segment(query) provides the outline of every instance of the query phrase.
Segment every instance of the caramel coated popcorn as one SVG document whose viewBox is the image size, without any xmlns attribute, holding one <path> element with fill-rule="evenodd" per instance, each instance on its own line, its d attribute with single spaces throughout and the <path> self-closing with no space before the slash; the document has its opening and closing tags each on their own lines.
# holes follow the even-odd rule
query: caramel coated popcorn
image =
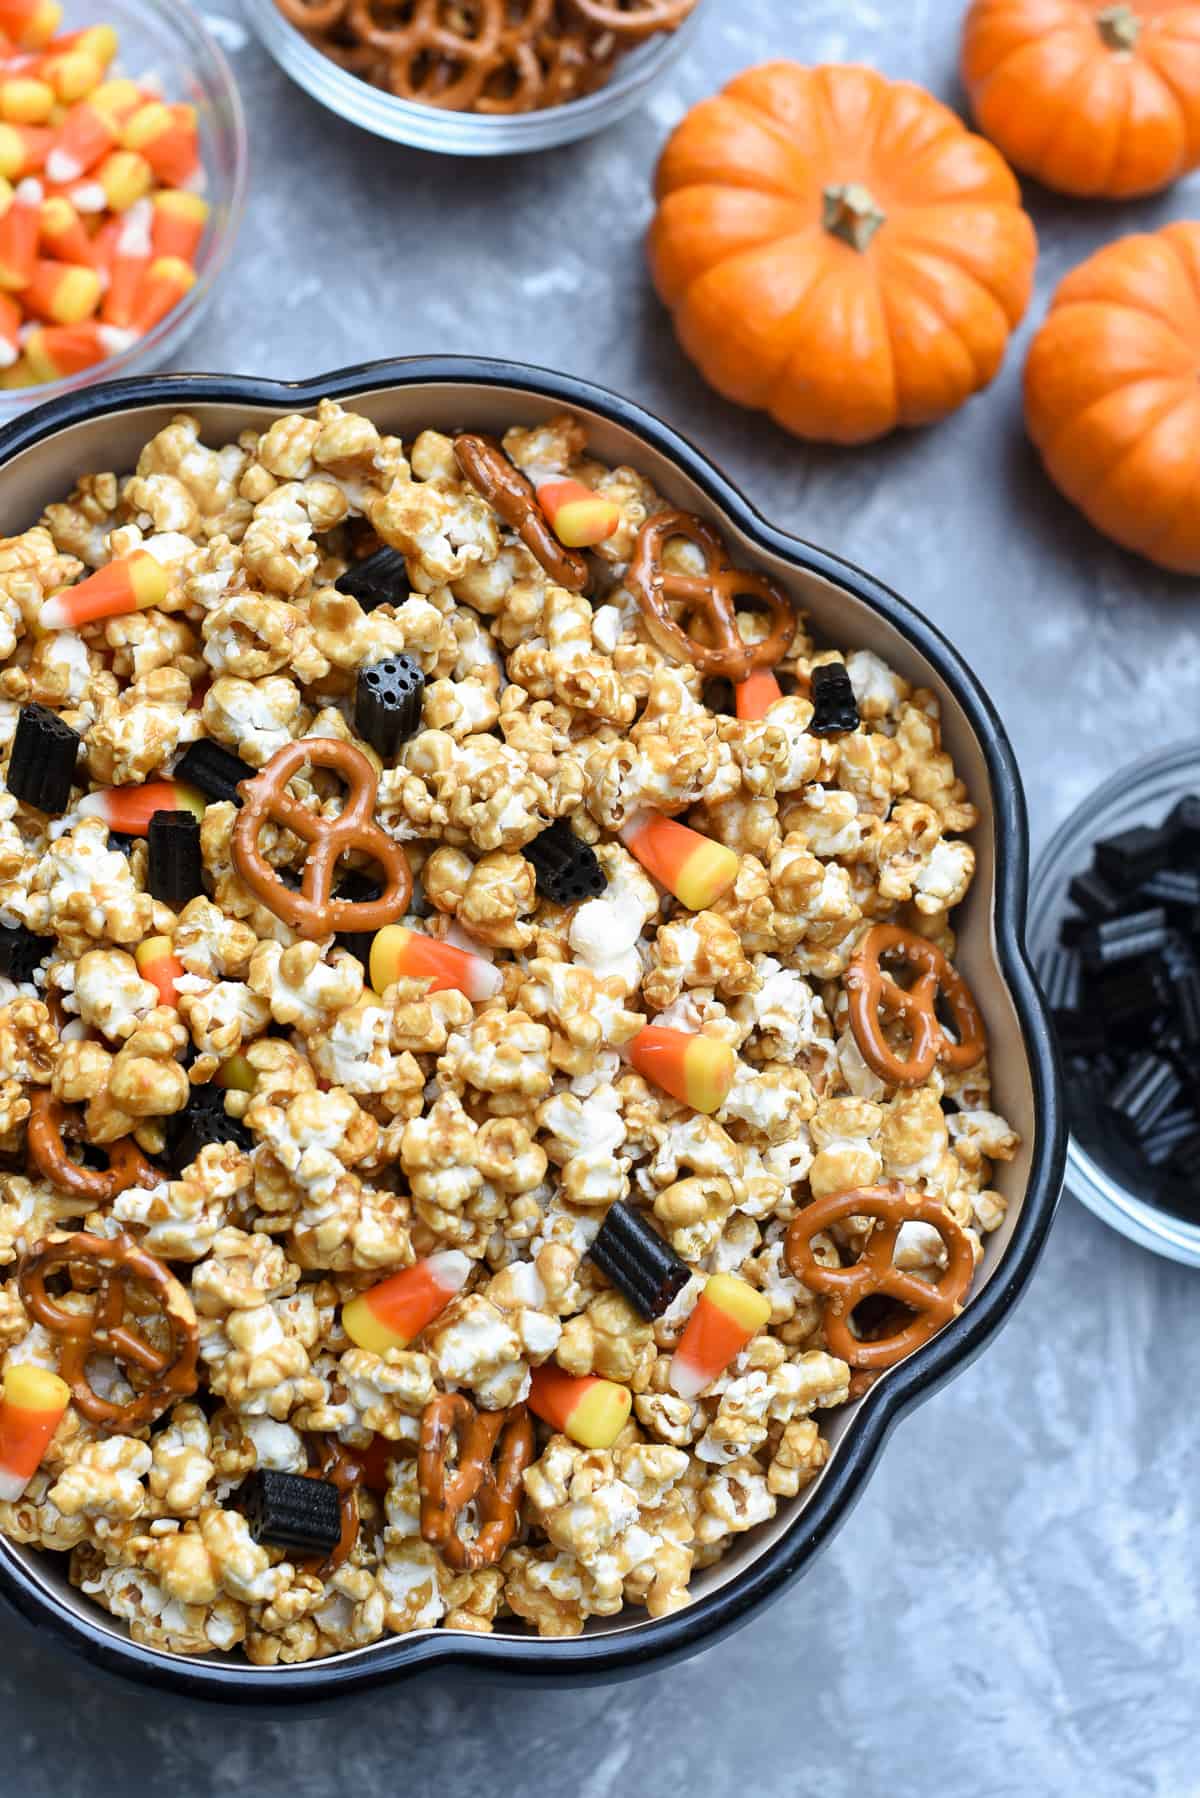
<svg viewBox="0 0 1200 1798">
<path fill-rule="evenodd" d="M 788 1230 L 813 1202 L 883 1184 L 911 1193 L 979 1256 L 1005 1215 L 995 1171 L 1020 1145 L 992 1099 L 988 1062 L 953 1065 L 954 1036 L 918 1079 L 896 1081 L 855 1015 L 858 959 L 873 927 L 896 924 L 954 960 L 953 912 L 974 878 L 973 805 L 941 739 L 937 702 L 865 649 L 845 654 L 860 726 L 824 735 L 811 670 L 842 656 L 814 645 L 799 614 L 757 715 L 740 717 L 724 683 L 667 652 L 638 607 L 634 559 L 666 503 L 635 470 L 596 463 L 575 419 L 516 425 L 503 439 L 514 478 L 580 482 L 608 525 L 581 565 L 557 539 L 521 531 L 462 472 L 452 439 L 430 429 L 405 444 L 331 401 L 224 445 L 202 443 L 195 419 L 178 416 L 144 447 L 133 473 L 94 472 L 0 551 L 0 931 L 29 952 L 0 985 L 0 1373 L 60 1366 L 64 1340 L 28 1307 L 24 1260 L 43 1238 L 85 1230 L 98 1253 L 122 1237 L 169 1266 L 185 1293 L 195 1364 L 148 1422 L 127 1416 L 148 1376 L 110 1343 L 87 1358 L 95 1413 L 68 1404 L 17 1496 L 0 1501 L 0 1533 L 70 1558 L 70 1579 L 145 1645 L 175 1654 L 241 1653 L 258 1666 L 288 1665 L 431 1627 L 576 1636 L 591 1617 L 665 1616 L 688 1603 L 692 1577 L 806 1491 L 830 1457 L 826 1416 L 858 1396 L 857 1367 L 829 1349 L 830 1300 L 791 1271 Z M 153 782 L 185 782 L 189 745 L 223 750 L 251 778 L 291 743 L 327 737 L 364 759 L 383 849 L 405 855 L 414 891 L 394 924 L 462 974 L 442 979 L 372 955 L 376 931 L 312 931 L 273 908 L 271 894 L 305 895 L 310 841 L 343 812 L 337 770 L 305 764 L 256 839 L 268 886 L 238 859 L 240 795 L 209 793 L 199 830 L 204 888 L 173 907 L 152 896 L 149 845 L 107 821 Z M 358 1483 L 348 1539 L 306 1556 L 251 1524 L 245 1483 L 337 1468 Z M 45 706 L 82 739 L 68 803 L 47 815 L 8 789 L 19 717 Z M 158 558 L 157 604 L 50 632 L 38 613 L 94 571 L 142 552 Z M 458 1554 L 430 1528 L 427 1421 L 436 1400 L 462 1412 L 450 1453 L 483 1469 Z M 424 679 L 417 728 L 383 756 L 355 706 L 358 671 L 399 656 Z M 631 1212 L 677 1275 L 669 1301 L 648 1312 L 602 1270 L 605 1221 Z M 696 1307 L 732 1288 L 754 1317 L 726 1364 L 681 1381 Z M 903 1276 L 936 1284 L 948 1260 L 940 1229 L 916 1219 L 898 1228 L 893 1265 Z M 818 1269 L 850 1266 L 871 1237 L 871 1215 L 849 1216 L 813 1238 Z M 395 590 L 364 604 L 335 583 L 362 555 L 393 552 Z M 620 1406 L 604 1447 L 589 1446 L 571 1404 L 597 1382 Z M 151 1362 L 166 1340 L 164 1321 L 134 1281 L 124 1311 Z M 587 890 L 559 892 L 548 842 L 587 864 Z M 675 540 L 662 553 L 669 575 L 704 576 L 698 545 Z M 885 989 L 874 1030 L 897 1055 L 909 1039 Z M 361 848 L 344 856 L 336 878 L 363 892 L 378 871 Z M 95 1279 L 83 1275 L 56 1303 L 95 1323 Z M 654 1042 L 699 1047 L 700 1060 L 656 1073 Z M 506 1478 L 514 1481 L 512 1527 L 484 1551 Z M 645 847 L 671 825 L 701 872 Z M 746 654 L 766 636 L 761 615 L 735 616 Z M 865 1349 L 887 1338 L 888 1320 L 863 1324 Z M 561 1417 L 543 1394 L 564 1381 Z"/>
</svg>

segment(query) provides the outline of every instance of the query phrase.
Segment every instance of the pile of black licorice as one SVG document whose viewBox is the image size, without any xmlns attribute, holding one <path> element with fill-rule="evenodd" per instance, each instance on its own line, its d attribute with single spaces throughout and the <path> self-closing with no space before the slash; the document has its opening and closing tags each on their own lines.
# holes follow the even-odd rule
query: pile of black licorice
<svg viewBox="0 0 1200 1798">
<path fill-rule="evenodd" d="M 1200 1220 L 1200 794 L 1183 798 L 1159 826 L 1140 826 L 1095 843 L 1092 867 L 1072 880 L 1068 892 L 1074 910 L 1062 921 L 1056 958 L 1046 978 L 1066 1074 L 1072 1129 L 1085 1148 L 1140 1197 Z"/>
</svg>

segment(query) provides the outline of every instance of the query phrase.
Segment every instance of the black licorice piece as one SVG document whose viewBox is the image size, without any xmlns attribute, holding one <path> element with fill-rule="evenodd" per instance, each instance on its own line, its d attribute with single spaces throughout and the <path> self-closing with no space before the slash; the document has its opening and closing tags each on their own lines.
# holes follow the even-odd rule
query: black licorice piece
<svg viewBox="0 0 1200 1798">
<path fill-rule="evenodd" d="M 49 708 L 33 703 L 21 707 L 7 770 L 7 790 L 19 801 L 49 814 L 60 814 L 68 807 L 82 737 Z"/>
<path fill-rule="evenodd" d="M 1098 1010 L 1112 1032 L 1123 1031 L 1129 1037 L 1147 1036 L 1159 1021 L 1169 1001 L 1170 982 L 1161 960 L 1153 959 L 1122 964 L 1088 981 L 1085 991 L 1085 1004 Z"/>
<path fill-rule="evenodd" d="M 1169 1160 L 1178 1145 L 1186 1139 L 1197 1127 L 1197 1118 L 1194 1110 L 1190 1107 L 1170 1111 L 1141 1138 L 1140 1151 L 1144 1160 L 1150 1167 L 1158 1168 Z"/>
<path fill-rule="evenodd" d="M 268 1468 L 256 1468 L 248 1475 L 234 1494 L 233 1504 L 244 1514 L 254 1541 L 306 1554 L 329 1555 L 341 1538 L 341 1503 L 338 1487 L 331 1481 Z"/>
<path fill-rule="evenodd" d="M 1073 878 L 1069 885 L 1068 895 L 1072 903 L 1090 919 L 1101 920 L 1114 916 L 1121 910 L 1124 902 L 1121 894 L 1094 867 Z"/>
<path fill-rule="evenodd" d="M 399 552 L 385 546 L 351 565 L 335 582 L 337 590 L 355 599 L 365 612 L 385 603 L 395 606 L 402 604 L 411 594 L 405 559 Z"/>
<path fill-rule="evenodd" d="M 203 868 L 200 837 L 200 821 L 192 812 L 181 810 L 161 810 L 152 814 L 148 829 L 148 887 L 153 898 L 178 910 L 203 892 Z"/>
<path fill-rule="evenodd" d="M 1170 833 L 1174 859 L 1189 862 L 1200 862 L 1200 793 L 1186 796 L 1179 801 L 1165 820 L 1163 828 Z"/>
<path fill-rule="evenodd" d="M 218 802 L 227 801 L 239 806 L 244 802 L 238 788 L 240 782 L 254 778 L 257 771 L 226 747 L 210 739 L 199 739 L 189 745 L 176 763 L 173 778 L 197 788 L 208 799 Z"/>
<path fill-rule="evenodd" d="M 1055 1032 L 1062 1055 L 1068 1058 L 1078 1057 L 1090 1060 L 1103 1053 L 1107 1045 L 1107 1037 L 1103 1017 L 1095 1012 L 1071 1008 L 1057 1008 L 1052 1013 Z"/>
<path fill-rule="evenodd" d="M 356 683 L 354 715 L 355 731 L 385 760 L 393 758 L 405 741 L 421 728 L 425 677 L 415 659 L 403 654 L 396 654 L 359 669 Z"/>
<path fill-rule="evenodd" d="M 633 1206 L 619 1200 L 610 1207 L 602 1226 L 587 1252 L 592 1261 L 645 1320 L 659 1319 L 688 1282 L 691 1272 L 666 1241 Z"/>
<path fill-rule="evenodd" d="M 1078 945 L 1083 966 L 1090 971 L 1097 971 L 1148 955 L 1160 954 L 1168 941 L 1168 927 L 1166 913 L 1162 908 L 1150 908 L 1093 924 Z"/>
<path fill-rule="evenodd" d="M 361 872 L 352 871 L 342 879 L 337 888 L 336 897 L 358 903 L 369 903 L 381 898 L 384 890 L 382 883 Z M 355 955 L 369 973 L 370 951 L 376 932 L 340 932 L 335 934 L 335 943 Z"/>
<path fill-rule="evenodd" d="M 247 1153 L 253 1146 L 253 1137 L 244 1124 L 228 1115 L 225 1108 L 225 1094 L 223 1089 L 209 1085 L 192 1087 L 186 1107 L 178 1116 L 172 1150 L 172 1164 L 178 1175 L 192 1163 L 206 1146 L 229 1142 Z"/>
<path fill-rule="evenodd" d="M 1138 893 L 1139 901 L 1176 909 L 1188 914 L 1200 909 L 1200 870 L 1184 868 L 1166 868 L 1159 871 L 1143 884 Z"/>
<path fill-rule="evenodd" d="M 1183 1089 L 1183 1077 L 1170 1060 L 1151 1051 L 1137 1055 L 1108 1094 L 1106 1109 L 1119 1130 L 1128 1138 L 1139 1141 L 1175 1106 Z"/>
<path fill-rule="evenodd" d="M 1078 957 L 1073 953 L 1062 948 L 1054 949 L 1041 974 L 1043 990 L 1052 1007 L 1066 1008 L 1075 1005 L 1078 997 L 1080 971 Z"/>
<path fill-rule="evenodd" d="M 52 952 L 54 941 L 53 937 L 36 935 L 22 925 L 0 926 L 0 974 L 19 984 L 31 981 L 36 968 Z"/>
<path fill-rule="evenodd" d="M 1125 893 L 1130 893 L 1166 865 L 1170 858 L 1172 833 L 1167 827 L 1136 826 L 1126 831 L 1097 843 L 1094 848 L 1094 866 L 1110 883 Z"/>
<path fill-rule="evenodd" d="M 811 697 L 814 709 L 813 717 L 808 727 L 809 734 L 822 737 L 846 734 L 859 729 L 860 717 L 857 702 L 848 671 L 842 663 L 825 663 L 813 668 L 811 676 Z"/>
<path fill-rule="evenodd" d="M 522 853 L 533 866 L 538 893 L 553 904 L 569 906 L 605 893 L 607 881 L 594 849 L 577 835 L 566 819 L 560 819 L 523 847 Z"/>
</svg>

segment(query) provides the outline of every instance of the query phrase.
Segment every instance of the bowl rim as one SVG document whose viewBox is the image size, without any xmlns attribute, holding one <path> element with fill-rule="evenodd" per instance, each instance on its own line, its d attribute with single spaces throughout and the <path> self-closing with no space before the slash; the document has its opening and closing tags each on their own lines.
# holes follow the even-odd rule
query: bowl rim
<svg viewBox="0 0 1200 1798">
<path fill-rule="evenodd" d="M 919 650 L 960 705 L 978 740 L 992 788 L 995 839 L 994 954 L 1017 1015 L 1028 1060 L 1037 1124 L 1026 1195 L 1000 1270 L 956 1320 L 896 1367 L 868 1395 L 817 1490 L 776 1542 L 719 1590 L 668 1616 L 609 1633 L 565 1639 L 507 1638 L 439 1630 L 375 1643 L 371 1655 L 271 1668 L 193 1661 L 119 1639 L 49 1594 L 11 1556 L 0 1557 L 0 1593 L 31 1622 L 45 1625 L 95 1665 L 170 1692 L 237 1705 L 306 1703 L 368 1688 L 435 1667 L 473 1667 L 492 1677 L 529 1680 L 616 1679 L 694 1653 L 780 1596 L 847 1519 L 898 1419 L 970 1363 L 1006 1322 L 1044 1247 L 1062 1185 L 1068 1143 L 1059 1061 L 1047 1007 L 1024 943 L 1030 848 L 1025 801 L 1015 756 L 994 706 L 981 684 L 939 629 L 889 587 L 846 560 L 771 524 L 688 438 L 639 405 L 580 378 L 517 362 L 439 355 L 365 362 L 294 382 L 230 375 L 164 375 L 103 383 L 43 405 L 0 430 L 0 470 L 30 447 L 75 425 L 118 412 L 209 403 L 307 409 L 326 396 L 345 401 L 375 390 L 437 384 L 514 388 L 570 408 L 583 407 L 628 430 L 672 461 L 761 548 L 844 588 L 900 631 Z"/>
</svg>

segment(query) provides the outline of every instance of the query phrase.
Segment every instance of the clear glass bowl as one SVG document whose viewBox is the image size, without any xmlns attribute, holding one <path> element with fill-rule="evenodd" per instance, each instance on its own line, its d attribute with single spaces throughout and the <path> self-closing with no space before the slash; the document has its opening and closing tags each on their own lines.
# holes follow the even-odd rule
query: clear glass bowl
<svg viewBox="0 0 1200 1798">
<path fill-rule="evenodd" d="M 1181 797 L 1200 790 L 1200 737 L 1179 743 L 1139 761 L 1103 782 L 1062 824 L 1035 867 L 1030 890 L 1028 944 L 1051 1004 L 1065 1003 L 1064 995 L 1056 990 L 1061 962 L 1057 954 L 1059 924 L 1068 910 L 1067 889 L 1071 879 L 1091 865 L 1094 842 L 1137 824 L 1158 825 Z M 1065 1187 L 1098 1216 L 1139 1245 L 1179 1262 L 1200 1267 L 1200 1225 L 1145 1200 L 1108 1165 L 1102 1165 L 1073 1132 L 1069 1144 Z"/>
<path fill-rule="evenodd" d="M 211 217 L 195 261 L 198 280 L 181 302 L 153 329 L 125 351 L 66 379 L 0 393 L 0 420 L 101 381 L 145 373 L 168 362 L 175 363 L 180 346 L 210 306 L 219 279 L 227 263 L 243 212 L 247 182 L 248 144 L 241 99 L 226 56 L 192 9 L 178 0 L 104 0 L 104 6 L 83 8 L 67 0 L 63 28 L 69 30 L 102 20 L 115 26 L 121 43 L 115 68 L 135 78 L 154 74 L 168 100 L 191 103 L 196 109 Z"/>
<path fill-rule="evenodd" d="M 707 0 L 703 0 L 675 32 L 662 34 L 622 57 L 612 79 L 592 95 L 558 106 L 520 115 L 487 115 L 450 111 L 399 99 L 350 74 L 314 46 L 284 18 L 273 0 L 243 0 L 244 12 L 270 54 L 293 80 L 327 108 L 377 136 L 418 148 L 460 156 L 495 156 L 533 152 L 590 136 L 628 114 L 683 53 L 698 28 Z"/>
</svg>

